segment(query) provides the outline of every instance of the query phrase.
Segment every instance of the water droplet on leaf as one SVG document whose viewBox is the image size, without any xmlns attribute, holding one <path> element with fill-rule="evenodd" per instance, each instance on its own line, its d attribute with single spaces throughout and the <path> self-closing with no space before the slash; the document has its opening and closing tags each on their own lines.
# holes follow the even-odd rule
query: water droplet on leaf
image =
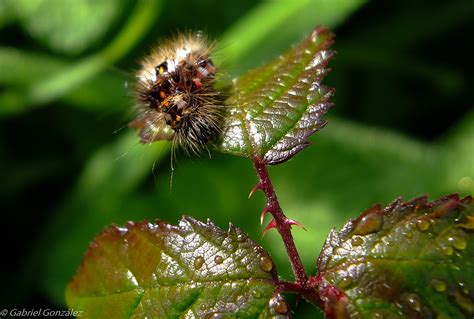
<svg viewBox="0 0 474 319">
<path fill-rule="evenodd" d="M 464 294 L 467 294 L 465 295 L 469 294 L 469 289 L 465 283 L 463 282 L 459 282 L 458 284 Z"/>
<path fill-rule="evenodd" d="M 462 228 L 468 230 L 474 230 L 474 216 L 466 216 L 465 221 L 464 223 L 456 224 L 457 229 L 458 228 Z"/>
<path fill-rule="evenodd" d="M 343 277 L 339 283 L 339 288 L 343 289 L 346 288 L 352 284 L 352 278 L 350 277 L 344 277 L 344 279 Z"/>
<path fill-rule="evenodd" d="M 445 255 L 450 256 L 453 254 L 453 250 L 452 246 L 444 246 L 443 248 L 442 246 L 442 251 Z"/>
<path fill-rule="evenodd" d="M 443 292 L 446 291 L 447 287 L 447 283 L 441 280 L 433 279 L 432 282 L 432 284 L 435 290 L 439 292 Z"/>
<path fill-rule="evenodd" d="M 252 291 L 252 295 L 256 298 L 257 298 L 257 299 L 261 297 L 261 294 L 259 290 L 255 289 Z"/>
<path fill-rule="evenodd" d="M 197 271 L 198 270 L 201 268 L 205 261 L 203 257 L 201 256 L 199 256 L 195 258 L 194 263 L 194 267 Z"/>
<path fill-rule="evenodd" d="M 357 236 L 353 237 L 355 238 L 352 238 L 351 242 L 352 246 L 358 246 L 362 244 L 363 243 L 363 239 L 361 237 Z"/>
<path fill-rule="evenodd" d="M 279 314 L 284 314 L 288 312 L 288 306 L 286 302 L 283 297 L 279 294 L 277 294 L 269 300 L 269 305 L 270 309 L 274 311 Z"/>
<path fill-rule="evenodd" d="M 426 219 L 418 219 L 416 223 L 417 227 L 420 231 L 425 231 L 429 229 L 430 227 L 430 221 Z"/>
<path fill-rule="evenodd" d="M 118 227 L 117 225 L 116 229 L 119 231 L 120 235 L 126 235 L 128 233 L 128 229 L 125 227 Z"/>
<path fill-rule="evenodd" d="M 217 264 L 222 264 L 224 260 L 222 256 L 218 255 L 217 254 L 214 258 L 214 262 Z"/>
<path fill-rule="evenodd" d="M 421 305 L 419 297 L 415 294 L 411 293 L 412 294 L 408 294 L 406 298 L 407 303 L 410 308 L 416 311 L 420 311 L 421 309 Z"/>
<path fill-rule="evenodd" d="M 354 228 L 352 232 L 353 235 L 365 235 L 379 231 L 383 225 L 383 211 L 380 205 L 375 206 L 370 208 L 365 211 L 360 217 L 355 220 L 354 224 Z"/>
<path fill-rule="evenodd" d="M 260 259 L 260 267 L 263 271 L 270 272 L 273 268 L 273 264 L 272 260 L 268 257 L 266 256 L 262 256 Z"/>
<path fill-rule="evenodd" d="M 451 242 L 452 246 L 456 249 L 459 250 L 464 250 L 467 246 L 467 240 L 463 237 L 454 237 Z M 451 236 L 450 238 L 452 238 Z"/>
</svg>

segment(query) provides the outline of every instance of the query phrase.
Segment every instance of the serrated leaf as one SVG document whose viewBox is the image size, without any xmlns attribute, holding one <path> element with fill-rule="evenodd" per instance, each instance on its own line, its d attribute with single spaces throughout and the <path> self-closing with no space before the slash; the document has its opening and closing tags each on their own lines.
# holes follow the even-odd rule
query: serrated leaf
<svg viewBox="0 0 474 319">
<path fill-rule="evenodd" d="M 267 164 L 277 164 L 287 160 L 309 145 L 308 138 L 327 123 L 320 118 L 325 114 L 331 105 L 329 99 L 334 91 L 320 84 L 322 80 L 329 70 L 325 68 L 334 53 L 328 49 L 333 42 L 333 34 L 321 27 L 317 27 L 305 40 L 271 63 L 250 72 L 234 81 L 232 94 L 226 103 L 229 107 L 228 121 L 225 127 L 219 148 L 222 151 L 242 156 L 262 158 Z"/>
<path fill-rule="evenodd" d="M 102 37 L 118 16 L 120 7 L 118 1 L 94 1 L 88 0 L 84 1 L 40 0 L 17 0 L 12 2 L 17 12 L 23 27 L 35 38 L 45 43 L 54 50 L 69 53 L 77 53 L 82 51 Z"/>
<path fill-rule="evenodd" d="M 75 276 L 68 286 L 66 293 L 67 304 L 72 309 L 80 311 L 89 318 L 220 318 L 224 316 L 244 318 L 269 317 L 287 306 L 279 294 L 274 295 L 276 272 L 270 256 L 246 236 L 242 231 L 231 225 L 228 232 L 224 232 L 211 222 L 203 223 L 184 216 L 177 227 L 158 220 L 154 223 L 144 222 L 134 223 L 130 222 L 123 228 L 113 226 L 103 231 L 91 244 Z"/>
<path fill-rule="evenodd" d="M 428 204 L 426 197 L 417 198 L 405 203 L 399 199 L 384 209 L 379 204 L 367 210 L 357 219 L 346 224 L 340 232 L 331 231 L 319 257 L 318 268 L 319 291 L 325 304 L 325 310 L 327 318 L 471 318 L 474 314 L 474 215 L 472 197 L 461 199 L 456 195 L 451 195 Z"/>
</svg>

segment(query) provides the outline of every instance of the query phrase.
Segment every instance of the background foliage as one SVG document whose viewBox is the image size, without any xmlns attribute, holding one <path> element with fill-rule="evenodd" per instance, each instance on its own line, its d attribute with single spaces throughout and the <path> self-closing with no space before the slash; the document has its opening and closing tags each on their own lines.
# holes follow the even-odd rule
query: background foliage
<svg viewBox="0 0 474 319">
<path fill-rule="evenodd" d="M 406 199 L 427 193 L 432 199 L 453 191 L 466 195 L 474 193 L 474 135 L 472 46 L 469 40 L 472 30 L 473 1 L 369 3 L 354 0 L 242 1 L 104 1 L 99 5 L 92 1 L 28 1 L 0 0 L 0 164 L 2 179 L 0 195 L 3 229 L 2 288 L 0 298 L 4 307 L 64 307 L 64 289 L 92 238 L 107 225 L 126 221 L 158 218 L 175 223 L 184 212 L 202 220 L 210 216 L 224 229 L 230 220 L 257 240 L 262 232 L 257 218 L 264 201 L 260 193 L 247 201 L 248 190 L 257 182 L 251 164 L 247 159 L 215 153 L 211 158 L 178 158 L 171 192 L 169 188 L 170 171 L 167 145 L 140 146 L 134 132 L 122 128 L 131 118 L 131 89 L 123 84 L 133 81 L 132 73 L 138 66 L 137 61 L 161 38 L 183 29 L 201 29 L 222 42 L 216 58 L 231 78 L 280 54 L 319 24 L 330 27 L 337 35 L 335 47 L 338 54 L 330 64 L 333 70 L 324 83 L 337 89 L 327 127 L 311 139 L 315 144 L 287 163 L 271 169 L 275 187 L 286 215 L 303 223 L 309 231 L 295 231 L 296 241 L 307 269 L 315 271 L 316 258 L 328 232 L 376 202 L 386 203 L 400 195 Z M 262 241 L 262 246 L 270 251 L 280 272 L 289 278 L 291 272 L 277 233 L 269 233 Z M 300 317 L 315 310 L 301 302 L 296 309 Z"/>
</svg>

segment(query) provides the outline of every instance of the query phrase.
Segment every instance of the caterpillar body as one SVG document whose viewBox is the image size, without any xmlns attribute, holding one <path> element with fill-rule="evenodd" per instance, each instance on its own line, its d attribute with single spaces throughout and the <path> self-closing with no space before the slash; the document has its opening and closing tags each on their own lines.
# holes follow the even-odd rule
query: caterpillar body
<svg viewBox="0 0 474 319">
<path fill-rule="evenodd" d="M 139 130 L 140 141 L 145 144 L 160 140 L 172 140 L 172 150 L 179 146 L 187 154 L 198 154 L 209 148 L 209 144 L 218 136 L 222 128 L 223 116 L 223 109 L 222 94 L 214 89 L 216 78 L 216 68 L 211 59 L 211 55 L 214 45 L 200 33 L 179 34 L 173 38 L 160 44 L 151 54 L 142 61 L 141 68 L 137 74 L 136 93 L 136 117 L 129 125 Z"/>
</svg>

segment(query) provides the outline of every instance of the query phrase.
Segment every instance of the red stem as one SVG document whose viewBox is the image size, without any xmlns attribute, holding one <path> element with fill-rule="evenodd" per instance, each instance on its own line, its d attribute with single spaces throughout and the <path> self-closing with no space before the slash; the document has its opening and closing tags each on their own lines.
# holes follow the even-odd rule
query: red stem
<svg viewBox="0 0 474 319">
<path fill-rule="evenodd" d="M 260 187 L 266 195 L 267 201 L 266 210 L 271 213 L 276 223 L 276 227 L 275 227 L 281 236 L 287 252 L 295 277 L 297 285 L 304 289 L 308 286 L 308 278 L 306 274 L 298 252 L 295 245 L 293 237 L 291 233 L 291 222 L 284 214 L 280 206 L 268 173 L 266 165 L 260 158 L 254 157 L 253 161 L 260 181 Z"/>
<path fill-rule="evenodd" d="M 310 278 L 310 282 L 308 287 L 303 287 L 297 283 L 282 281 L 278 283 L 279 290 L 284 292 L 295 293 L 303 297 L 308 301 L 322 309 L 323 309 L 324 303 L 321 299 L 316 289 L 316 282 L 313 282 Z"/>
</svg>

